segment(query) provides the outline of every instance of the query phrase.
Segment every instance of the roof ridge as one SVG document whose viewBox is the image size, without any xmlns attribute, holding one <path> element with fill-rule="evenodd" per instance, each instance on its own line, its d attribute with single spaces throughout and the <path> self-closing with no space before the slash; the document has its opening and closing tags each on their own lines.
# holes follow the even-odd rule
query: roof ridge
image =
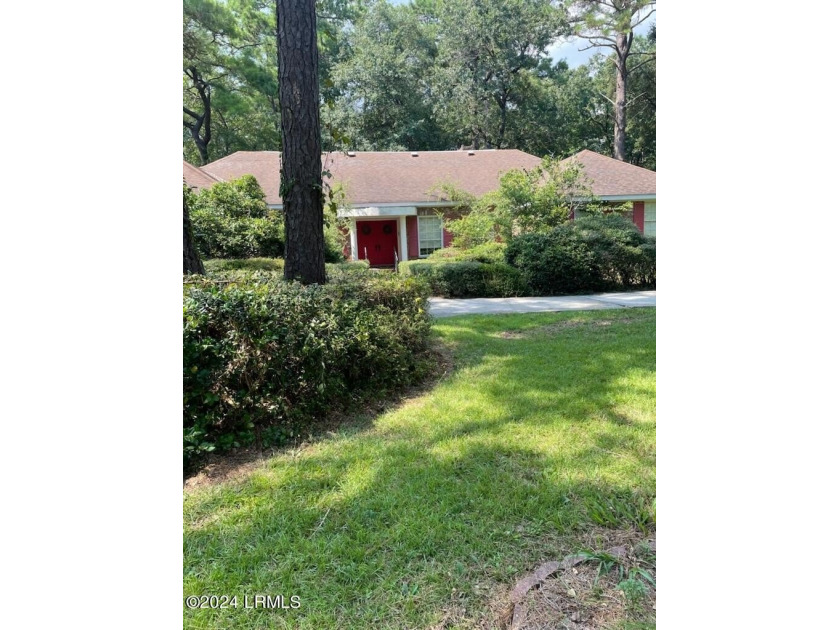
<svg viewBox="0 0 840 630">
<path fill-rule="evenodd" d="M 570 157 L 574 157 L 586 152 L 590 153 L 600 158 L 604 158 L 620 164 L 644 171 L 652 173 L 656 173 L 656 171 L 625 161 L 587 149 L 583 149 Z"/>
</svg>

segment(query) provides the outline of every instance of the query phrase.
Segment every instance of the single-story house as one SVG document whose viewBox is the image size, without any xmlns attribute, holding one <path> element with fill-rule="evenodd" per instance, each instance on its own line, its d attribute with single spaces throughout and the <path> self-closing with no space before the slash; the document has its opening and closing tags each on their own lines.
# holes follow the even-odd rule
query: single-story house
<svg viewBox="0 0 840 630">
<path fill-rule="evenodd" d="M 540 158 L 518 150 L 494 150 L 425 151 L 413 152 L 353 152 L 324 154 L 324 169 L 331 173 L 330 184 L 333 188 L 340 184 L 347 199 L 338 216 L 349 220 L 349 238 L 345 254 L 353 260 L 366 259 L 373 265 L 393 265 L 396 260 L 424 258 L 433 251 L 451 244 L 451 235 L 444 227 L 440 214 L 446 215 L 456 204 L 442 200 L 434 191 L 441 183 L 450 183 L 478 197 L 498 188 L 500 175 L 512 169 L 532 169 L 541 163 Z M 645 233 L 655 234 L 655 173 L 587 150 L 566 159 L 581 161 L 595 195 L 608 202 L 633 202 L 633 221 Z M 251 173 L 265 191 L 267 204 L 272 208 L 283 208 L 280 196 L 280 153 L 275 151 L 240 151 L 197 169 L 215 180 L 229 180 Z M 185 180 L 189 181 L 185 162 Z"/>
</svg>

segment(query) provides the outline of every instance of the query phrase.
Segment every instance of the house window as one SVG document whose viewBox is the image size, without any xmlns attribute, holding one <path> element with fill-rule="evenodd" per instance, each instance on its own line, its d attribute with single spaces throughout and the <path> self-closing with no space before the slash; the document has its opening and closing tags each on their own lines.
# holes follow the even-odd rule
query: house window
<svg viewBox="0 0 840 630">
<path fill-rule="evenodd" d="M 653 203 L 645 203 L 644 212 L 644 235 L 656 236 L 656 205 L 654 201 Z"/>
<path fill-rule="evenodd" d="M 437 216 L 418 216 L 419 250 L 420 257 L 426 257 L 434 251 L 441 248 L 443 239 L 441 219 Z"/>
</svg>

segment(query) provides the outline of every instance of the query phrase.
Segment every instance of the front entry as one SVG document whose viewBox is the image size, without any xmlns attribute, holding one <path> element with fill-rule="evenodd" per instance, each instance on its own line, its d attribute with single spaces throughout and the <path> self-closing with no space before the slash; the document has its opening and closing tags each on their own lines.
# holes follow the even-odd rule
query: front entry
<svg viewBox="0 0 840 630">
<path fill-rule="evenodd" d="M 356 221 L 358 249 L 358 258 L 361 260 L 368 259 L 371 266 L 378 266 L 393 265 L 395 260 L 395 250 L 397 250 L 397 220 L 387 220 L 385 221 Z"/>
</svg>

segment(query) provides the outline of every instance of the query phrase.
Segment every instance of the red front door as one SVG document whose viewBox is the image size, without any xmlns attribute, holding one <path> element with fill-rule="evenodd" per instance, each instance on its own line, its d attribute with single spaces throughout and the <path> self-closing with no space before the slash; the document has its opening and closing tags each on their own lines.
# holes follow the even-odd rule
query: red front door
<svg viewBox="0 0 840 630">
<path fill-rule="evenodd" d="M 357 221 L 356 225 L 357 229 L 358 259 L 362 260 L 367 259 L 372 266 L 393 265 L 395 260 L 395 251 L 397 247 L 397 220 L 388 220 L 386 221 Z"/>
</svg>

